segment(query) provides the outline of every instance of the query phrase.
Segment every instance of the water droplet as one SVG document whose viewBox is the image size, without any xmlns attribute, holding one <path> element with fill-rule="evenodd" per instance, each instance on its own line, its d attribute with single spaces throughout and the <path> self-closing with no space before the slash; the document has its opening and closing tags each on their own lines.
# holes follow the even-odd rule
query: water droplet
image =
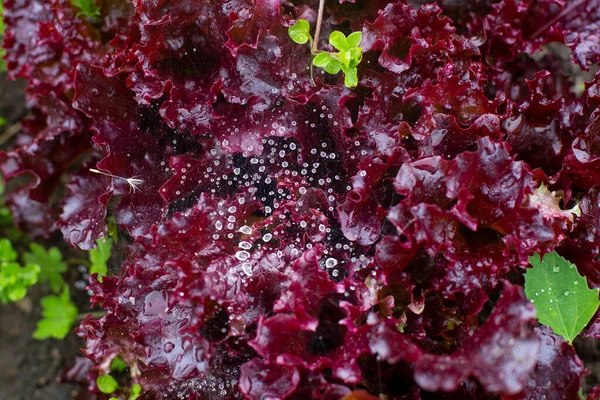
<svg viewBox="0 0 600 400">
<path fill-rule="evenodd" d="M 263 235 L 262 240 L 265 242 L 269 242 L 272 238 L 273 237 L 271 233 L 265 233 L 267 234 Z"/>
<path fill-rule="evenodd" d="M 250 264 L 248 263 L 243 263 L 242 265 L 242 269 L 247 276 L 251 276 L 252 274 L 252 268 Z"/>
<path fill-rule="evenodd" d="M 567 290 L 567 291 L 564 292 L 564 295 L 567 296 L 571 293 Z"/>
<path fill-rule="evenodd" d="M 248 250 L 252 248 L 252 244 L 246 241 L 243 241 L 239 243 L 239 247 L 243 249 Z"/>
<path fill-rule="evenodd" d="M 554 266 L 553 269 L 554 272 L 557 273 L 560 271 L 560 267 L 558 266 Z"/>
<path fill-rule="evenodd" d="M 338 263 L 337 259 L 333 258 L 327 258 L 325 262 L 326 269 L 327 268 L 334 268 Z"/>
<path fill-rule="evenodd" d="M 243 261 L 247 260 L 250 256 L 250 253 L 246 251 L 239 251 L 235 253 L 235 256 L 238 260 Z"/>
<path fill-rule="evenodd" d="M 246 234 L 248 234 L 247 235 L 252 233 L 252 229 L 249 226 L 245 225 L 239 229 L 239 232 Z"/>
</svg>

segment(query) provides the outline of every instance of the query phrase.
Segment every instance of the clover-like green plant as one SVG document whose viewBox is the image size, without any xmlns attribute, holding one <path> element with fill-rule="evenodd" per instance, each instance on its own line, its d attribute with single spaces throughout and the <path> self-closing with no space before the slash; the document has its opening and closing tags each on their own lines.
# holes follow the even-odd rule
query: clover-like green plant
<svg viewBox="0 0 600 400">
<path fill-rule="evenodd" d="M 94 0 L 71 0 L 71 4 L 79 10 L 77 15 L 79 16 L 83 15 L 91 19 L 96 20 L 101 15 L 100 11 L 100 7 L 96 4 Z"/>
<path fill-rule="evenodd" d="M 0 302 L 5 303 L 18 301 L 23 299 L 27 293 L 27 289 L 38 281 L 38 276 L 40 272 L 40 267 L 35 264 L 28 264 L 21 266 L 17 261 L 18 255 L 11 244 L 10 240 L 4 238 L 0 240 Z"/>
<path fill-rule="evenodd" d="M 50 338 L 63 339 L 67 336 L 77 319 L 78 314 L 78 310 L 71 300 L 68 287 L 65 284 L 61 295 L 50 295 L 46 296 L 41 299 L 42 311 L 42 319 L 38 321 L 36 330 L 33 336 L 36 339 L 41 340 Z"/>
<path fill-rule="evenodd" d="M 312 55 L 313 53 L 312 65 L 321 68 L 330 74 L 338 74 L 341 70 L 344 74 L 344 84 L 348 87 L 354 87 L 358 85 L 357 68 L 362 59 L 362 49 L 360 45 L 362 38 L 362 32 L 354 32 L 347 36 L 343 33 L 339 31 L 334 31 L 330 34 L 329 43 L 339 52 L 320 51 L 316 49 L 316 45 L 318 38 L 313 39 L 310 33 L 310 24 L 305 20 L 300 19 L 293 25 L 289 27 L 288 32 L 289 36 L 295 43 L 302 44 L 310 42 Z"/>
</svg>

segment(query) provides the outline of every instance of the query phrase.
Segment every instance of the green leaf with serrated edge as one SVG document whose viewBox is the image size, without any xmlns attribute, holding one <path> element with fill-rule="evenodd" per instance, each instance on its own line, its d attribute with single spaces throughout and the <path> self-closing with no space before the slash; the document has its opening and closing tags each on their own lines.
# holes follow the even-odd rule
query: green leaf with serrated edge
<svg viewBox="0 0 600 400">
<path fill-rule="evenodd" d="M 358 31 L 359 32 L 354 32 L 349 35 L 346 39 L 348 44 L 350 48 L 357 47 L 360 45 L 362 38 L 362 32 Z"/>
<path fill-rule="evenodd" d="M 347 68 L 349 67 L 342 66 L 342 71 L 344 72 L 345 76 L 344 84 L 348 87 L 354 87 L 358 85 L 357 70 L 357 68 L 353 67 Z"/>
<path fill-rule="evenodd" d="M 300 44 L 304 44 L 308 42 L 311 37 L 310 34 L 310 25 L 307 20 L 300 19 L 293 25 L 288 28 L 288 33 L 290 37 L 295 43 Z"/>
<path fill-rule="evenodd" d="M 100 376 L 96 379 L 96 383 L 98 387 L 98 388 L 101 392 L 106 394 L 110 394 L 117 390 L 118 386 L 118 382 L 110 375 L 102 375 L 104 376 Z"/>
<path fill-rule="evenodd" d="M 339 31 L 333 31 L 330 35 L 329 39 L 329 43 L 335 48 L 339 51 L 346 51 L 350 49 L 351 47 L 348 43 L 346 36 L 341 32 Z"/>
<path fill-rule="evenodd" d="M 41 299 L 42 311 L 42 319 L 37 323 L 37 327 L 33 337 L 36 339 L 45 339 L 49 338 L 64 339 L 77 319 L 78 311 L 76 307 L 72 302 L 70 298 L 69 289 L 65 286 L 61 295 L 58 296 L 52 295 L 47 296 Z"/>
<path fill-rule="evenodd" d="M 54 246 L 47 250 L 42 246 L 35 243 L 30 243 L 30 252 L 25 253 L 23 256 L 24 262 L 32 264 L 36 264 L 40 266 L 40 282 L 48 283 L 51 289 L 55 293 L 59 293 L 62 289 L 64 285 L 64 281 L 61 274 L 67 270 L 67 265 L 63 262 L 61 253 L 59 249 Z"/>
<path fill-rule="evenodd" d="M 570 344 L 591 319 L 597 310 L 600 303 L 598 299 L 598 289 L 589 289 L 586 279 L 579 274 L 575 265 L 566 260 L 556 253 L 552 252 L 545 255 L 542 261 L 539 254 L 532 255 L 529 260 L 533 267 L 527 270 L 525 276 L 525 291 L 528 298 L 536 307 L 539 322 L 550 327 L 557 334 L 563 336 Z"/>
<path fill-rule="evenodd" d="M 105 237 L 97 240 L 97 247 L 90 251 L 89 256 L 91 264 L 90 269 L 90 274 L 94 273 L 98 273 L 99 278 L 100 282 L 102 276 L 106 276 L 108 272 L 107 263 L 108 259 L 110 258 L 112 245 L 112 240 Z"/>
<path fill-rule="evenodd" d="M 37 283 L 40 267 L 31 263 L 23 267 L 21 267 L 17 262 L 0 262 L 0 302 L 5 303 L 22 300 L 27 295 L 27 289 Z"/>
</svg>

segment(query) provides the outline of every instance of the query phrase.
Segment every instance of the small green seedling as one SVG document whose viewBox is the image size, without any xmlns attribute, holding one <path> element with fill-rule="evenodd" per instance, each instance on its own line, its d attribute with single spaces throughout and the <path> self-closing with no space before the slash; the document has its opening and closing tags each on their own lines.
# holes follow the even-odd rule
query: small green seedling
<svg viewBox="0 0 600 400">
<path fill-rule="evenodd" d="M 94 273 L 98 273 L 98 280 L 102 283 L 102 277 L 107 275 L 108 271 L 107 262 L 111 254 L 111 250 L 113 242 L 110 237 L 106 237 L 97 240 L 97 247 L 91 250 L 90 251 L 89 256 L 91 265 L 89 270 L 90 274 Z"/>
<path fill-rule="evenodd" d="M 530 257 L 529 261 L 533 267 L 527 270 L 525 276 L 525 292 L 529 300 L 535 305 L 539 322 L 550 327 L 557 334 L 563 336 L 570 344 L 588 323 L 595 313 L 600 305 L 598 298 L 599 289 L 589 289 L 586 279 L 579 274 L 575 265 L 566 260 L 555 252 L 544 255 L 543 261 L 538 253 Z"/>
<path fill-rule="evenodd" d="M 102 375 L 104 376 L 100 376 L 96 379 L 96 383 L 97 385 L 99 390 L 103 393 L 107 394 L 111 394 L 117 390 L 119 386 L 117 381 L 110 375 Z"/>
<path fill-rule="evenodd" d="M 53 293 L 60 293 L 65 284 L 65 283 L 61 274 L 67 270 L 67 265 L 63 262 L 61 253 L 59 249 L 54 246 L 47 250 L 42 246 L 35 243 L 30 243 L 30 252 L 25 253 L 23 257 L 24 261 L 29 264 L 35 264 L 40 267 L 39 280 L 43 283 L 48 283 Z"/>
<path fill-rule="evenodd" d="M 51 295 L 45 297 L 41 299 L 42 311 L 42 319 L 38 322 L 37 327 L 33 337 L 40 340 L 49 338 L 64 339 L 77 319 L 78 311 L 75 305 L 71 301 L 68 287 L 65 284 L 62 294 L 57 296 Z"/>
<path fill-rule="evenodd" d="M 127 364 L 119 357 L 115 357 L 111 362 L 111 370 L 118 372 L 124 372 L 127 368 Z"/>
<path fill-rule="evenodd" d="M 23 267 L 16 261 L 18 256 L 11 243 L 8 239 L 0 239 L 0 301 L 3 303 L 13 302 L 21 300 L 27 295 L 27 289 L 37 283 L 40 272 L 40 267 L 35 264 L 27 264 Z"/>
<path fill-rule="evenodd" d="M 77 16 L 83 15 L 91 19 L 96 20 L 100 15 L 100 7 L 96 4 L 94 0 L 71 0 L 71 4 L 79 10 Z"/>
<path fill-rule="evenodd" d="M 334 31 L 330 34 L 329 43 L 339 52 L 327 52 L 314 49 L 314 41 L 310 33 L 310 26 L 307 20 L 299 20 L 288 29 L 288 34 L 293 41 L 300 44 L 310 43 L 313 56 L 312 65 L 319 67 L 333 75 L 338 74 L 340 70 L 344 73 L 344 84 L 348 87 L 354 87 L 358 85 L 357 68 L 362 59 L 362 49 L 360 45 L 362 38 L 362 32 L 353 32 L 347 38 L 341 31 Z"/>
<path fill-rule="evenodd" d="M 139 384 L 133 384 L 130 390 L 129 396 L 129 400 L 135 400 L 141 395 L 142 391 L 142 386 Z"/>
</svg>

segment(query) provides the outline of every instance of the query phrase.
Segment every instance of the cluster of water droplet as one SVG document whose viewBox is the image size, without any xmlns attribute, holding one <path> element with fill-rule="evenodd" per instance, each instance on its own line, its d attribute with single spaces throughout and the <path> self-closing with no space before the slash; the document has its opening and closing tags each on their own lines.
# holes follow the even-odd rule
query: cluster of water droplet
<svg viewBox="0 0 600 400">
<path fill-rule="evenodd" d="M 185 381 L 172 381 L 163 394 L 163 398 L 171 398 L 174 396 L 179 399 L 188 399 L 191 393 L 195 393 L 202 394 L 202 399 L 221 399 L 227 396 L 238 392 L 237 387 L 238 382 L 239 370 L 235 368 L 225 368 L 223 377 L 217 377 L 209 373 L 198 379 L 192 379 Z"/>
</svg>

